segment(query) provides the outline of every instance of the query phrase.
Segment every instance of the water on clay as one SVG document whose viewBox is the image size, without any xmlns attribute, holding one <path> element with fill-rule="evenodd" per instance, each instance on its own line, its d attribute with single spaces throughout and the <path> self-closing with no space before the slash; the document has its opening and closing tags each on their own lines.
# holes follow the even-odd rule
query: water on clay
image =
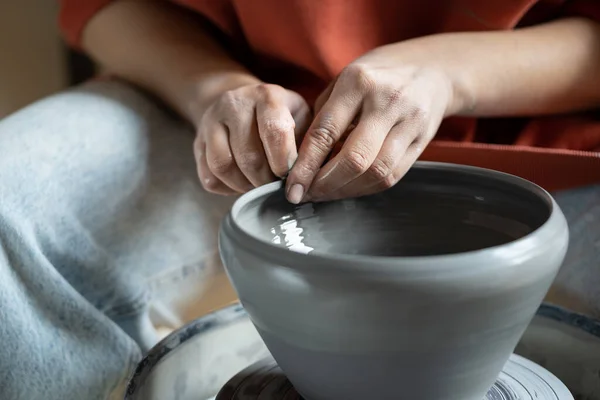
<svg viewBox="0 0 600 400">
<path fill-rule="evenodd" d="M 523 237 L 540 227 L 550 215 L 552 206 L 537 193 L 524 190 L 515 190 L 514 182 L 508 183 L 500 178 L 482 179 L 478 176 L 466 174 L 451 170 L 427 170 L 413 169 L 394 187 L 383 193 L 365 197 L 325 203 L 308 203 L 297 206 L 287 202 L 282 190 L 248 203 L 239 214 L 245 216 L 238 222 L 250 233 L 264 240 L 297 252 L 381 256 L 420 256 L 449 254 L 477 250 L 507 243 Z"/>
</svg>

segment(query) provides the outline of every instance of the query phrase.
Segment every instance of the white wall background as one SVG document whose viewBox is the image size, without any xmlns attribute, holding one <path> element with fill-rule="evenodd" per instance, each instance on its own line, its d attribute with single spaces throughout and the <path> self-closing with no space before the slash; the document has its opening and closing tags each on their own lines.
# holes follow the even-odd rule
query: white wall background
<svg viewBox="0 0 600 400">
<path fill-rule="evenodd" d="M 14 111 L 39 98 L 64 88 L 67 81 L 64 53 L 57 26 L 57 16 L 58 6 L 56 0 L 0 0 L 0 119 Z"/>
</svg>

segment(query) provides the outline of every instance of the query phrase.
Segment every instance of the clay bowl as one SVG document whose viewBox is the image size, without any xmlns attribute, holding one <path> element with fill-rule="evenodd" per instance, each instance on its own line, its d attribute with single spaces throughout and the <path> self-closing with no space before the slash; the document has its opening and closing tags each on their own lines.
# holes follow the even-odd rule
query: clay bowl
<svg viewBox="0 0 600 400">
<path fill-rule="evenodd" d="M 351 200 L 295 206 L 286 202 L 280 182 L 263 186 L 239 198 L 223 222 L 220 234 L 220 250 L 224 265 L 246 311 L 280 367 L 306 400 L 330 400 L 399 399 L 397 388 L 402 387 L 404 400 L 481 400 L 502 369 L 542 301 L 565 256 L 568 242 L 568 227 L 562 212 L 549 194 L 532 183 L 510 175 L 472 167 L 434 163 L 417 163 L 396 187 L 380 194 Z"/>
</svg>

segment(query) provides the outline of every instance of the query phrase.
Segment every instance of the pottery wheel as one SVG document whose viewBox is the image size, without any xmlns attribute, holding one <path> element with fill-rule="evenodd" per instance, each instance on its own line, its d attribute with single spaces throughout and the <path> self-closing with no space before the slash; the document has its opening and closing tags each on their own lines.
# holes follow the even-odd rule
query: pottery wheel
<svg viewBox="0 0 600 400">
<path fill-rule="evenodd" d="M 483 400 L 573 400 L 573 397 L 565 385 L 552 374 L 540 366 L 518 355 L 512 355 L 493 387 L 489 391 Z M 215 400 L 304 400 L 296 391 L 272 358 L 268 358 L 260 361 L 243 370 L 231 379 L 221 390 Z"/>
</svg>

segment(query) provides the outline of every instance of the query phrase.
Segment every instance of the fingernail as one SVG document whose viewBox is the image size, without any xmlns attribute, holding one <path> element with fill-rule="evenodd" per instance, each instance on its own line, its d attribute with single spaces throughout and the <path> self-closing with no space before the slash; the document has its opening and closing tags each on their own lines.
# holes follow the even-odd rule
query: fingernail
<svg viewBox="0 0 600 400">
<path fill-rule="evenodd" d="M 290 189 L 288 193 L 288 201 L 294 204 L 299 204 L 302 200 L 304 194 L 304 190 L 301 184 L 294 184 Z"/>
</svg>

